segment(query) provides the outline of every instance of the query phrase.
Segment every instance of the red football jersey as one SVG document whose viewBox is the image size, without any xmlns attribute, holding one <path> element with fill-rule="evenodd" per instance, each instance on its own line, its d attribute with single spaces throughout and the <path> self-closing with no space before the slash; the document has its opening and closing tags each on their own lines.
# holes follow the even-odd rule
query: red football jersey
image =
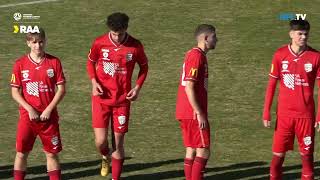
<svg viewBox="0 0 320 180">
<path fill-rule="evenodd" d="M 46 107 L 50 104 L 55 95 L 55 91 L 56 85 L 60 84 L 65 83 L 65 79 L 61 63 L 58 58 L 48 54 L 45 54 L 45 56 L 41 62 L 37 63 L 33 61 L 30 55 L 25 55 L 16 60 L 13 69 L 11 80 L 11 86 L 21 88 L 22 90 L 22 95 L 28 104 L 29 104 L 36 110 L 40 112 L 44 111 Z M 21 105 L 18 109 L 26 111 Z M 51 112 L 56 114 L 56 109 Z"/>
<path fill-rule="evenodd" d="M 110 32 L 95 39 L 88 55 L 88 59 L 96 63 L 96 69 L 95 76 L 96 80 L 100 83 L 103 89 L 103 95 L 99 96 L 101 103 L 112 106 L 121 106 L 130 104 L 126 98 L 127 94 L 131 89 L 131 80 L 134 69 L 136 61 L 140 67 L 139 77 L 136 82 L 137 84 L 142 85 L 146 77 L 148 66 L 148 61 L 144 51 L 143 45 L 137 40 L 128 34 L 127 33 L 123 43 L 119 44 L 116 43 L 110 38 Z M 93 76 L 88 72 L 90 77 Z"/>
<path fill-rule="evenodd" d="M 278 98 L 278 104 L 277 115 L 285 117 L 313 118 L 315 111 L 314 99 L 313 95 L 315 80 L 320 78 L 320 56 L 319 52 L 309 47 L 304 51 L 298 55 L 293 52 L 289 44 L 282 47 L 277 50 L 274 55 L 272 62 L 270 73 L 269 75 L 280 80 L 280 86 Z"/>
<path fill-rule="evenodd" d="M 185 91 L 186 81 L 196 81 L 196 96 L 200 103 L 201 108 L 207 115 L 207 106 L 208 100 L 207 96 L 208 84 L 208 67 L 206 55 L 200 48 L 193 48 L 187 52 L 185 57 L 179 84 L 177 97 L 176 108 L 176 119 L 195 119 L 195 113 L 189 101 Z"/>
</svg>

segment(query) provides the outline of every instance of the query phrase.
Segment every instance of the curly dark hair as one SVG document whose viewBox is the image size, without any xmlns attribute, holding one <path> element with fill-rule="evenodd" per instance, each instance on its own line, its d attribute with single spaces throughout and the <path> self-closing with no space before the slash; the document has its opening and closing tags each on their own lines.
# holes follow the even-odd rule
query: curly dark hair
<svg viewBox="0 0 320 180">
<path fill-rule="evenodd" d="M 125 13 L 117 12 L 115 13 L 113 13 L 107 17 L 106 25 L 107 25 L 109 29 L 116 32 L 124 30 L 127 30 L 128 26 L 129 18 Z"/>
</svg>

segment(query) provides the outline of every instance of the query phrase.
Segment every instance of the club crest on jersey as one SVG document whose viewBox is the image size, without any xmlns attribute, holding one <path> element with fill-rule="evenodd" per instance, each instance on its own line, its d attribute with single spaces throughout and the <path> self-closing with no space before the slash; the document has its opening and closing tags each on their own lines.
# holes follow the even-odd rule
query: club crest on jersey
<svg viewBox="0 0 320 180">
<path fill-rule="evenodd" d="M 51 140 L 52 145 L 57 146 L 59 142 L 59 140 L 58 136 L 53 136 Z"/>
<path fill-rule="evenodd" d="M 289 72 L 288 67 L 289 62 L 287 61 L 282 61 L 282 72 Z"/>
<path fill-rule="evenodd" d="M 312 64 L 310 63 L 306 63 L 305 65 L 304 63 L 304 68 L 306 72 L 311 72 L 312 70 Z"/>
<path fill-rule="evenodd" d="M 54 77 L 54 70 L 52 69 L 48 69 L 47 72 L 48 77 L 50 78 Z"/>
<path fill-rule="evenodd" d="M 22 70 L 21 73 L 22 73 L 22 77 L 23 77 L 22 81 L 26 81 L 31 80 L 29 77 L 29 70 Z"/>
<path fill-rule="evenodd" d="M 118 116 L 118 121 L 120 125 L 124 125 L 126 122 L 126 116 Z"/>
<path fill-rule="evenodd" d="M 133 54 L 132 53 L 128 53 L 126 56 L 126 61 L 131 61 L 133 58 Z"/>
</svg>

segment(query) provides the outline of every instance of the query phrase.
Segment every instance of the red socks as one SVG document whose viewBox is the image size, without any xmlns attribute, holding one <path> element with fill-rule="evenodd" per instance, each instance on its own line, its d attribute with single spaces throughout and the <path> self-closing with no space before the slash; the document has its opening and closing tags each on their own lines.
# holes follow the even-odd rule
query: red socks
<svg viewBox="0 0 320 180">
<path fill-rule="evenodd" d="M 302 164 L 302 169 L 301 180 L 313 180 L 314 178 L 314 164 L 313 160 L 314 162 L 313 154 L 309 154 L 311 155 L 303 155 L 301 156 Z"/>
<path fill-rule="evenodd" d="M 186 180 L 191 180 L 192 174 L 192 168 L 194 160 L 194 159 L 185 158 L 184 161 L 184 171 Z"/>
<path fill-rule="evenodd" d="M 274 155 L 273 156 L 270 167 L 270 180 L 281 180 L 282 178 L 282 165 L 284 161 L 284 157 L 281 157 Z"/>
<path fill-rule="evenodd" d="M 25 171 L 18 170 L 14 170 L 13 174 L 14 176 L 14 180 L 24 180 L 26 173 Z"/>
<path fill-rule="evenodd" d="M 56 170 L 50 171 L 49 170 L 48 175 L 50 179 L 51 180 L 61 180 L 61 170 L 59 169 L 60 170 Z"/>
<path fill-rule="evenodd" d="M 112 157 L 112 179 L 115 180 L 119 180 L 120 178 L 120 176 L 121 174 L 124 161 L 124 159 L 116 159 Z"/>
<path fill-rule="evenodd" d="M 203 176 L 205 168 L 207 161 L 208 160 L 201 157 L 195 157 L 192 167 L 192 178 L 190 179 L 195 180 L 202 180 L 203 178 Z"/>
<path fill-rule="evenodd" d="M 110 155 L 109 154 L 109 148 L 107 147 L 100 147 L 100 151 L 101 155 L 106 156 Z"/>
</svg>

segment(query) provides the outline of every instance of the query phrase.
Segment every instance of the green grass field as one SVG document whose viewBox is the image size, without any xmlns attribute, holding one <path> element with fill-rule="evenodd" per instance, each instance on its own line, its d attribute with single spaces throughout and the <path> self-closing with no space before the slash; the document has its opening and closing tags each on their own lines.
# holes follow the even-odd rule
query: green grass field
<svg viewBox="0 0 320 180">
<path fill-rule="evenodd" d="M 93 39 L 106 31 L 104 23 L 106 16 L 115 11 L 126 12 L 130 17 L 129 33 L 142 41 L 149 59 L 150 69 L 148 78 L 141 92 L 139 100 L 133 103 L 129 130 L 125 142 L 127 158 L 122 176 L 126 179 L 183 179 L 183 161 L 184 151 L 178 123 L 175 119 L 175 101 L 180 71 L 185 52 L 195 44 L 192 36 L 194 28 L 201 23 L 210 23 L 216 26 L 219 41 L 215 51 L 208 53 L 209 67 L 209 117 L 212 129 L 212 155 L 208 163 L 206 179 L 228 180 L 233 179 L 268 179 L 273 129 L 264 129 L 261 122 L 261 113 L 263 107 L 264 91 L 268 78 L 267 74 L 273 53 L 278 47 L 289 42 L 288 32 L 288 22 L 279 20 L 279 14 L 284 12 L 305 13 L 311 24 L 310 45 L 320 50 L 320 37 L 317 32 L 320 27 L 319 0 L 302 1 L 294 0 L 277 0 L 273 1 L 251 0 L 242 1 L 238 0 L 227 1 L 209 0 L 194 1 L 190 0 L 167 0 L 163 1 L 151 0 L 118 1 L 102 0 L 61 0 L 56 2 L 0 8 L 0 122 L 0 179 L 11 179 L 13 161 L 15 154 L 15 132 L 18 114 L 16 103 L 12 100 L 8 83 L 11 76 L 11 69 L 15 59 L 28 51 L 22 34 L 12 34 L 14 22 L 12 16 L 15 12 L 28 13 L 41 16 L 39 24 L 47 30 L 48 40 L 47 52 L 61 58 L 67 80 L 67 95 L 59 106 L 60 120 L 64 149 L 60 155 L 63 171 L 63 179 L 108 179 L 100 177 L 99 172 L 100 158 L 94 147 L 94 140 L 91 124 L 91 107 L 90 96 L 91 86 L 86 73 L 87 54 Z M 28 179 L 46 179 L 45 158 L 38 140 L 29 158 Z M 300 179 L 300 156 L 296 149 L 287 155 L 285 163 L 285 179 Z M 320 158 L 318 154 L 320 147 L 318 142 L 315 151 L 316 178 L 320 178 Z M 1 0 L 0 5 L 27 2 L 22 0 Z"/>
</svg>

